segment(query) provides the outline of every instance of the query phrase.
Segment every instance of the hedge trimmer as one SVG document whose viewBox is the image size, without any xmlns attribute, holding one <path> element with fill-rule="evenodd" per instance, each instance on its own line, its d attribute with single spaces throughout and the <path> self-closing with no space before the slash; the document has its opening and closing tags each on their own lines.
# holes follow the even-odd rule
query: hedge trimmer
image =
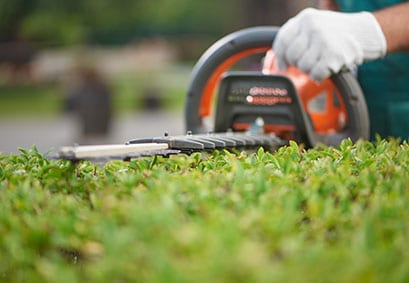
<svg viewBox="0 0 409 283">
<path fill-rule="evenodd" d="M 274 150 L 292 140 L 310 147 L 320 144 L 335 146 L 343 139 L 350 138 L 354 141 L 361 138 L 365 139 L 369 138 L 369 120 L 365 100 L 359 85 L 350 72 L 341 72 L 320 83 L 316 83 L 295 67 L 290 67 L 284 73 L 274 67 L 274 54 L 271 47 L 278 31 L 277 27 L 256 27 L 246 29 L 227 35 L 212 45 L 201 57 L 194 67 L 186 101 L 185 118 L 187 134 L 182 136 L 167 136 L 135 139 L 121 145 L 76 146 L 62 147 L 58 153 L 58 157 L 72 160 L 91 159 L 128 159 L 140 156 L 177 154 L 183 152 L 189 153 L 204 150 L 265 147 L 269 150 Z M 256 63 L 250 61 L 256 59 Z"/>
</svg>

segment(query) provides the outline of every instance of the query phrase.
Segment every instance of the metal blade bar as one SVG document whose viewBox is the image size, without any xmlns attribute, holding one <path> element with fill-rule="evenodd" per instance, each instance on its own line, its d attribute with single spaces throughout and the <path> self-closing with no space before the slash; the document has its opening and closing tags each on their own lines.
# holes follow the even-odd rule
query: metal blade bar
<svg viewBox="0 0 409 283">
<path fill-rule="evenodd" d="M 166 136 L 148 139 L 144 138 L 131 140 L 127 143 L 132 144 L 137 144 L 149 142 L 167 143 L 170 149 L 178 149 L 187 152 L 218 149 L 229 149 L 237 147 L 240 148 L 251 148 L 263 146 L 276 148 L 285 144 L 283 140 L 274 135 L 241 133 L 215 133 L 217 134 L 197 135 L 192 135 L 190 134 L 182 136 Z"/>
<path fill-rule="evenodd" d="M 244 149 L 255 149 L 259 147 L 263 147 L 267 150 L 273 151 L 287 143 L 273 134 L 230 133 L 203 134 L 195 135 L 190 134 L 182 136 L 167 136 L 151 138 L 142 138 L 131 140 L 125 144 L 107 145 L 66 146 L 61 148 L 57 154 L 51 158 L 67 159 L 75 161 L 87 159 L 97 161 L 107 161 L 113 159 L 120 159 L 127 160 L 138 157 L 160 155 L 166 156 L 183 152 L 188 153 L 199 151 L 221 149 L 225 149 L 230 150 L 235 148 Z"/>
<path fill-rule="evenodd" d="M 167 144 L 169 148 L 174 149 L 185 150 L 183 149 L 190 150 L 196 150 L 200 151 L 205 149 L 203 144 L 194 140 L 195 139 L 188 139 L 183 137 L 185 136 L 162 136 L 164 137 L 145 138 L 135 139 L 127 142 L 127 144 L 142 144 L 151 142 L 154 143 L 165 143 Z"/>
<path fill-rule="evenodd" d="M 61 147 L 58 154 L 61 158 L 72 159 L 87 159 L 98 158 L 104 156 L 108 157 L 113 156 L 122 156 L 139 154 L 144 152 L 151 151 L 155 151 L 168 149 L 169 147 L 167 143 L 141 143 L 139 144 L 133 144 L 125 145 L 121 144 L 107 145 L 95 145 L 73 146 L 69 146 Z"/>
</svg>

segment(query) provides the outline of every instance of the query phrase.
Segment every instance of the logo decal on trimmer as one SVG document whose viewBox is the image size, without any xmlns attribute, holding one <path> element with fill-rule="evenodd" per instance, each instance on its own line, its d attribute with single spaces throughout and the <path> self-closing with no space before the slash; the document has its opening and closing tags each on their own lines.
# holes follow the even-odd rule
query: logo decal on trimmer
<svg viewBox="0 0 409 283">
<path fill-rule="evenodd" d="M 269 87 L 263 86 L 261 87 L 255 86 L 250 88 L 249 94 L 246 98 L 247 103 L 255 105 L 267 105 L 284 104 L 288 104 L 292 103 L 292 98 L 288 96 L 288 90 L 284 88 L 274 87 Z"/>
<path fill-rule="evenodd" d="M 254 96 L 255 95 L 264 95 L 283 96 L 287 96 L 288 92 L 287 89 L 275 87 L 255 87 L 257 86 L 253 87 L 249 90 L 249 94 Z"/>
<path fill-rule="evenodd" d="M 247 103 L 255 105 L 267 105 L 284 104 L 288 104 L 292 103 L 292 98 L 287 96 L 282 97 L 280 96 L 252 96 L 250 95 L 246 97 L 246 99 Z"/>
</svg>

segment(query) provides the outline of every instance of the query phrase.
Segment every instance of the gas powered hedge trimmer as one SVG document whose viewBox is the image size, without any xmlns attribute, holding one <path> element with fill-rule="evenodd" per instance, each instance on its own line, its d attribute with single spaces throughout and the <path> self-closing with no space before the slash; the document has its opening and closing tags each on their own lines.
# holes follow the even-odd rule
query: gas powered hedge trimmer
<svg viewBox="0 0 409 283">
<path fill-rule="evenodd" d="M 180 136 L 164 136 L 153 138 L 138 138 L 121 145 L 75 146 L 62 147 L 58 153 L 58 157 L 72 160 L 91 159 L 129 159 L 134 157 L 154 155 L 165 155 L 218 149 L 251 148 L 265 147 L 269 150 L 274 150 L 292 140 L 310 147 L 320 144 L 335 146 L 346 137 L 355 141 L 360 138 L 367 139 L 369 135 L 369 120 L 365 100 L 359 85 L 350 72 L 341 72 L 320 83 L 313 82 L 306 74 L 291 66 L 284 73 L 274 67 L 274 54 L 271 47 L 278 31 L 277 27 L 256 27 L 242 30 L 225 36 L 210 47 L 201 57 L 194 67 L 186 101 L 185 116 L 186 129 L 188 134 Z"/>
</svg>

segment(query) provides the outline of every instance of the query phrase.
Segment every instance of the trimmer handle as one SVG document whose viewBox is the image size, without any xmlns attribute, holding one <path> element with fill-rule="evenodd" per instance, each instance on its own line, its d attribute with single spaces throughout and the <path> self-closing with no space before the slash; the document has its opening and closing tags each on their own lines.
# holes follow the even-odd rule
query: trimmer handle
<svg viewBox="0 0 409 283">
<path fill-rule="evenodd" d="M 192 75 L 185 106 L 185 115 L 186 129 L 194 133 L 201 133 L 213 131 L 205 127 L 203 122 L 205 118 L 211 115 L 215 91 L 224 73 L 230 69 L 235 63 L 241 59 L 254 54 L 265 53 L 270 49 L 279 29 L 278 27 L 266 26 L 244 29 L 225 36 L 212 45 L 201 57 L 193 69 Z M 346 71 L 333 75 L 330 79 L 339 93 L 346 112 L 345 125 L 337 131 L 332 131 L 324 133 L 315 131 L 315 126 L 311 123 L 307 123 L 306 127 L 309 143 L 307 146 L 314 146 L 320 143 L 328 145 L 338 145 L 340 141 L 346 138 L 350 138 L 354 141 L 369 138 L 369 118 L 365 99 L 361 89 L 358 83 L 352 74 Z M 304 115 L 308 116 L 308 108 Z"/>
</svg>

